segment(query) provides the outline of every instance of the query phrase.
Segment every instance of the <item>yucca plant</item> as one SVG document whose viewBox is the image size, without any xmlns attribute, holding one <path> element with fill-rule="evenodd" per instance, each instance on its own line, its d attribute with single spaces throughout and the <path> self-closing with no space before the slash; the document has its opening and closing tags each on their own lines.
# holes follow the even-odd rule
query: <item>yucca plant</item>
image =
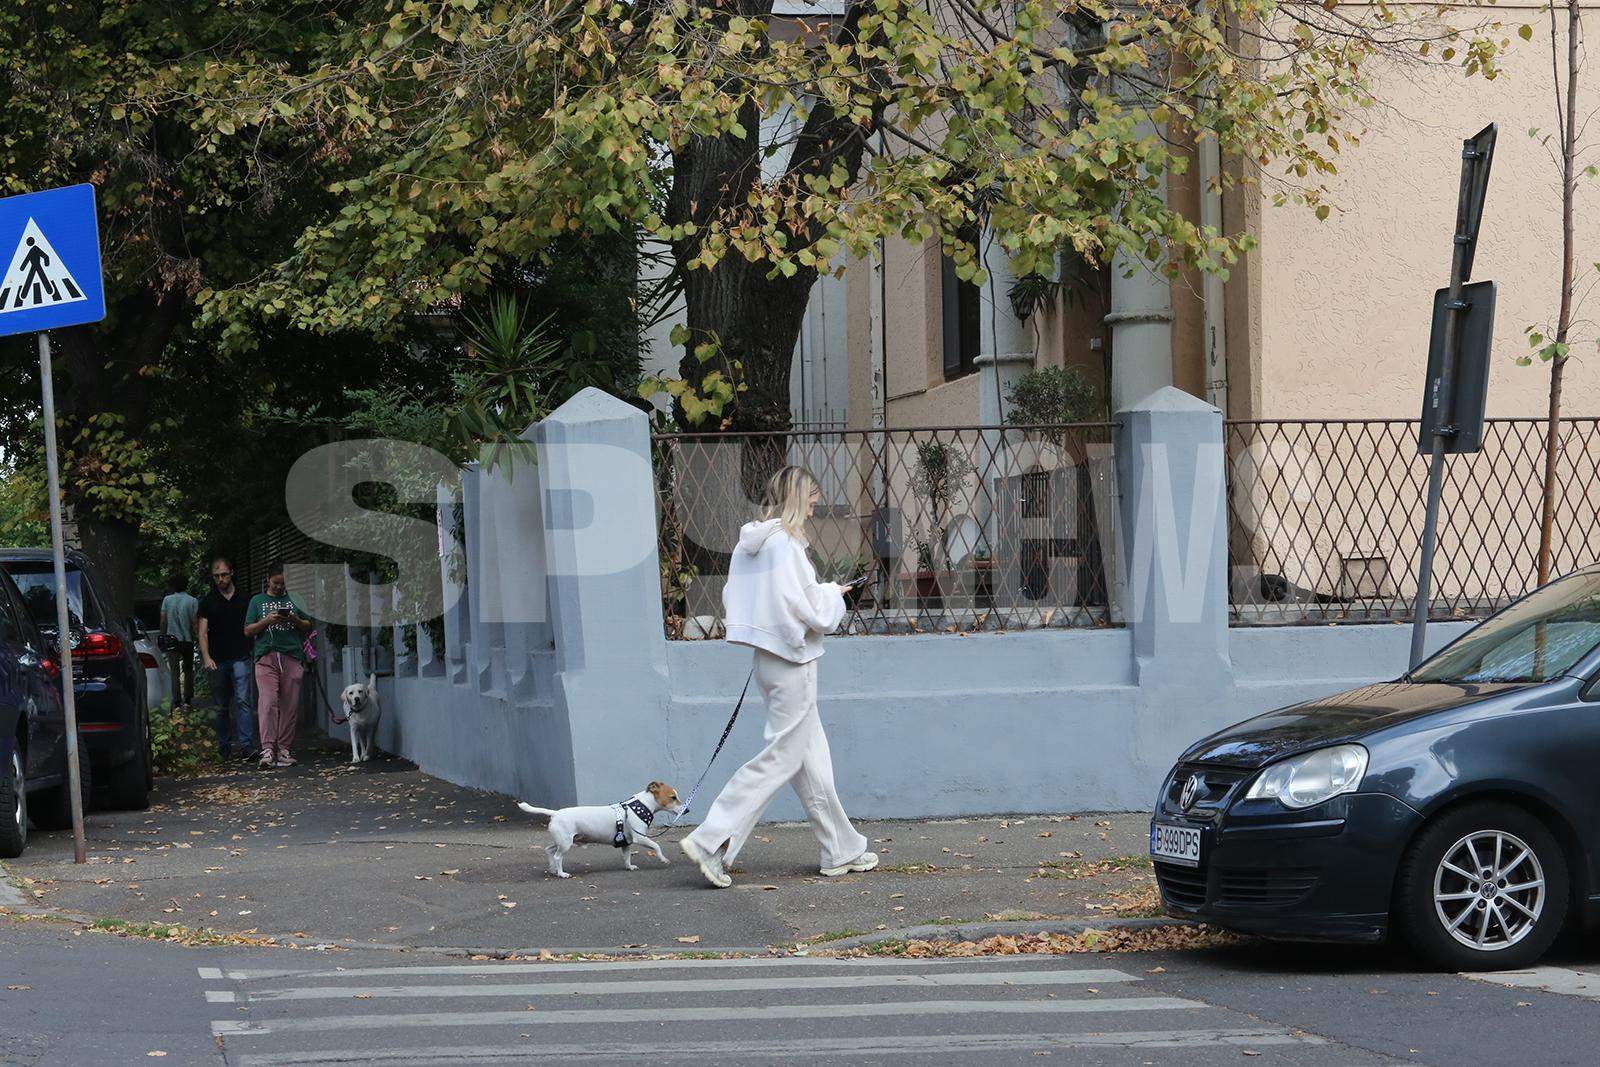
<svg viewBox="0 0 1600 1067">
<path fill-rule="evenodd" d="M 468 362 L 455 373 L 455 391 L 459 399 L 450 415 L 450 429 L 460 437 L 488 445 L 488 468 L 502 461 L 510 463 L 522 444 L 524 430 L 547 415 L 563 343 L 549 335 L 550 315 L 533 321 L 519 299 L 511 294 L 495 296 L 486 314 L 466 315 Z"/>
</svg>

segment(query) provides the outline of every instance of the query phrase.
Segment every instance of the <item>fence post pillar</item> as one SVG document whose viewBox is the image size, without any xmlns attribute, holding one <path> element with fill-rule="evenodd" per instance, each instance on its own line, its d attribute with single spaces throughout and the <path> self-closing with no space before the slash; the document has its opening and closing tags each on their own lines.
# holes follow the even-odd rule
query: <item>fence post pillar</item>
<svg viewBox="0 0 1600 1067">
<path fill-rule="evenodd" d="M 1118 545 L 1118 597 L 1133 638 L 1136 677 L 1140 687 L 1186 687 L 1232 681 L 1228 651 L 1227 552 L 1222 413 L 1209 404 L 1172 386 L 1160 388 L 1118 413 L 1117 460 L 1121 500 Z"/>
<path fill-rule="evenodd" d="M 486 519 L 486 510 L 483 506 L 482 480 L 479 462 L 468 462 L 462 478 L 467 615 L 468 627 L 465 639 L 468 681 L 478 692 L 491 692 L 494 688 L 493 628 L 485 623 L 485 570 L 480 532 Z"/>
<path fill-rule="evenodd" d="M 651 723 L 666 712 L 670 701 L 662 608 L 656 510 L 648 422 L 644 412 L 597 389 L 586 388 L 541 422 L 536 431 L 548 578 L 550 624 L 554 635 L 556 704 L 564 711 L 570 738 L 575 791 L 585 801 L 633 792 L 637 768 L 661 757 L 651 750 L 658 733 Z"/>
<path fill-rule="evenodd" d="M 503 648 L 506 696 L 514 701 L 526 701 L 536 696 L 535 652 L 549 649 L 545 545 L 541 500 L 541 475 L 533 447 L 508 449 L 492 472 L 482 475 L 479 540 L 482 553 L 486 603 L 493 608 L 493 624 Z"/>
<path fill-rule="evenodd" d="M 444 675 L 453 683 L 463 683 L 466 677 L 466 645 L 469 635 L 469 625 L 464 622 L 467 617 L 468 604 L 463 587 L 465 575 L 465 543 L 464 514 L 458 518 L 456 510 L 457 503 L 455 493 L 449 486 L 441 485 L 437 491 L 440 525 L 440 575 L 446 603 L 452 605 L 445 611 L 443 622 L 444 645 L 442 651 Z"/>
</svg>

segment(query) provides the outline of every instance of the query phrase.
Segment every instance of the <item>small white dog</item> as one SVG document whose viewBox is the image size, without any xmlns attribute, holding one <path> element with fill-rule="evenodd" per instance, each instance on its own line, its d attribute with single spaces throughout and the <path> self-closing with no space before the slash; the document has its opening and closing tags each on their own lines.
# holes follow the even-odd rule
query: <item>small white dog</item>
<svg viewBox="0 0 1600 1067">
<path fill-rule="evenodd" d="M 371 674 L 366 683 L 355 683 L 348 686 L 341 692 L 341 702 L 348 721 L 352 753 L 351 764 L 366 762 L 371 759 L 374 741 L 381 712 L 378 697 L 375 674 Z"/>
<path fill-rule="evenodd" d="M 517 807 L 530 814 L 548 816 L 550 842 L 545 846 L 551 874 L 561 878 L 571 877 L 563 868 L 564 855 L 577 843 L 609 843 L 623 850 L 624 869 L 638 870 L 632 859 L 636 844 L 652 853 L 665 865 L 670 862 L 657 843 L 647 835 L 655 814 L 662 809 L 676 814 L 682 808 L 676 790 L 662 782 L 652 781 L 645 789 L 620 804 L 547 809 L 520 802 Z"/>
</svg>

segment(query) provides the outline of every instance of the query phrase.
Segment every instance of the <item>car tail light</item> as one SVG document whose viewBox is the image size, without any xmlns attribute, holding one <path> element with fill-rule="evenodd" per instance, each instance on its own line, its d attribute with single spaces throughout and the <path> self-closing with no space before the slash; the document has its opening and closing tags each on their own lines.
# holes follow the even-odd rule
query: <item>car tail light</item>
<svg viewBox="0 0 1600 1067">
<path fill-rule="evenodd" d="M 145 652 L 139 652 L 138 657 L 139 661 L 144 668 L 153 670 L 158 668 L 158 663 L 156 659 L 152 654 Z"/>
<path fill-rule="evenodd" d="M 46 657 L 40 660 L 40 666 L 52 679 L 59 680 L 61 676 L 61 669 L 59 663 L 52 657 Z"/>
<path fill-rule="evenodd" d="M 74 646 L 73 653 L 86 659 L 118 657 L 123 653 L 123 642 L 115 635 L 101 631 L 90 631 L 82 636 Z"/>
</svg>

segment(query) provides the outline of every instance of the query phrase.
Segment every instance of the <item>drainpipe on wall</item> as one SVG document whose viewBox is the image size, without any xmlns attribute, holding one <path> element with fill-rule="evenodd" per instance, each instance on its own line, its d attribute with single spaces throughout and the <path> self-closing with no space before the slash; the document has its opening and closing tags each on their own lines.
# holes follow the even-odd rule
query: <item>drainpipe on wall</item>
<svg viewBox="0 0 1600 1067">
<path fill-rule="evenodd" d="M 1034 341 L 1025 321 L 1015 314 L 1009 292 L 1016 283 L 1009 256 L 995 234 L 987 225 L 981 235 L 983 263 L 988 276 L 981 302 L 980 353 L 974 360 L 979 380 L 979 423 L 989 427 L 1004 423 L 1006 397 L 1014 383 L 1034 365 Z M 992 502 L 996 494 L 995 481 L 1015 472 L 1008 469 L 1004 431 L 986 430 L 981 432 L 975 459 L 979 477 L 990 489 L 977 495 L 974 517 L 983 532 L 985 545 L 961 545 L 969 550 L 984 547 L 994 553 L 996 545 Z M 952 551 L 952 563 L 960 560 Z"/>
<path fill-rule="evenodd" d="M 1205 400 L 1223 413 L 1225 419 L 1228 415 L 1228 386 L 1225 315 L 1225 283 L 1218 274 L 1205 273 L 1202 282 L 1206 363 Z M 1202 227 L 1220 235 L 1223 227 L 1220 179 L 1220 147 L 1214 135 L 1201 138 L 1198 146 L 1201 201 L 1200 208 Z"/>
<path fill-rule="evenodd" d="M 1172 316 L 1170 281 L 1159 272 L 1159 264 L 1119 251 L 1112 263 L 1111 310 L 1104 320 L 1112 332 L 1112 411 L 1124 410 L 1162 387 L 1173 385 L 1171 324 Z M 1141 124 L 1140 131 L 1144 136 L 1161 136 L 1165 132 L 1147 120 Z M 1161 198 L 1167 196 L 1165 174 L 1154 175 Z"/>
</svg>

